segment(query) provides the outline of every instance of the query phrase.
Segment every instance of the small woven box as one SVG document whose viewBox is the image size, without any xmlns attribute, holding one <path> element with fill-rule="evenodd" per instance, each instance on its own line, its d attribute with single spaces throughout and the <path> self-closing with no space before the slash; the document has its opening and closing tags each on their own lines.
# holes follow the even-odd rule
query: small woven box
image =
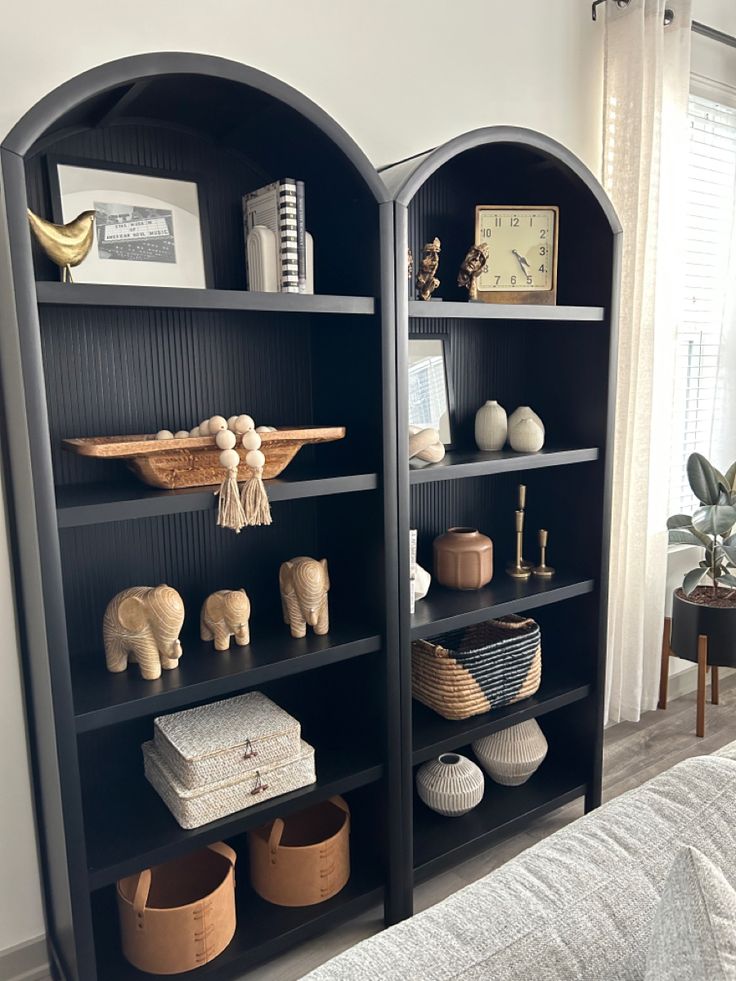
<svg viewBox="0 0 736 981">
<path fill-rule="evenodd" d="M 226 780 L 237 779 L 275 763 L 296 760 L 301 754 L 301 729 L 298 721 L 260 692 L 252 692 L 157 718 L 154 722 L 154 741 L 157 753 L 182 787 L 193 790 Z"/>
<path fill-rule="evenodd" d="M 512 615 L 443 634 L 430 640 L 412 641 L 412 688 L 414 697 L 447 719 L 460 720 L 530 697 L 538 690 L 541 680 L 541 637 L 539 625 L 532 619 Z"/>
<path fill-rule="evenodd" d="M 311 784 L 316 780 L 314 748 L 302 740 L 297 759 L 272 763 L 238 778 L 217 782 L 194 789 L 186 788 L 179 782 L 158 753 L 154 741 L 142 745 L 146 778 L 158 793 L 182 828 L 192 829 L 278 796 Z"/>
</svg>

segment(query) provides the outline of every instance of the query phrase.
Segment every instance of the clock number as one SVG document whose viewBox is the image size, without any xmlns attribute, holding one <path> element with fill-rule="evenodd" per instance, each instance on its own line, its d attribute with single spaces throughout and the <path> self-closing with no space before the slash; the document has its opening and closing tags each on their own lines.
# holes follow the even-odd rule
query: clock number
<svg viewBox="0 0 736 981">
<path fill-rule="evenodd" d="M 498 216 L 495 216 L 495 223 L 496 227 L 500 227 L 502 223 L 502 221 L 501 216 L 496 215 Z"/>
<path fill-rule="evenodd" d="M 483 227 L 482 232 L 483 237 L 487 238 L 491 238 L 492 234 L 492 230 L 489 228 L 484 228 Z"/>
<path fill-rule="evenodd" d="M 533 280 L 531 276 L 526 276 L 527 284 L 531 286 L 533 284 Z"/>
<path fill-rule="evenodd" d="M 540 229 L 540 238 L 542 239 L 546 239 L 546 229 Z"/>
<path fill-rule="evenodd" d="M 540 246 L 539 251 L 539 255 L 543 256 L 547 254 L 547 251 L 545 246 Z"/>
<path fill-rule="evenodd" d="M 500 282 L 500 275 L 496 275 L 495 278 L 495 285 L 498 285 Z"/>
<path fill-rule="evenodd" d="M 518 227 L 519 225 L 519 218 L 515 216 L 514 216 L 510 218 L 510 227 Z"/>
<path fill-rule="evenodd" d="M 511 278 L 511 285 L 514 286 L 516 285 L 517 279 L 516 275 L 512 275 Z"/>
<path fill-rule="evenodd" d="M 546 268 L 544 264 L 543 264 L 539 266 L 539 270 L 538 271 L 542 273 L 546 273 Z"/>
</svg>

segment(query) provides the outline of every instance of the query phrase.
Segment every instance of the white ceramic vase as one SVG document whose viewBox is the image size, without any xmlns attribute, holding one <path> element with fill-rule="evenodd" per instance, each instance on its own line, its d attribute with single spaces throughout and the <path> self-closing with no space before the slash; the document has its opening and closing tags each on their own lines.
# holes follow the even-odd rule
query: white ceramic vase
<svg viewBox="0 0 736 981">
<path fill-rule="evenodd" d="M 490 400 L 478 409 L 475 418 L 475 438 L 478 448 L 483 451 L 496 451 L 502 449 L 506 441 L 508 430 L 507 412 L 496 400 Z"/>
<path fill-rule="evenodd" d="M 543 447 L 545 438 L 545 429 L 541 419 L 529 406 L 519 406 L 508 419 L 508 437 L 510 445 L 515 451 L 529 453 L 537 452 Z"/>
<path fill-rule="evenodd" d="M 548 750 L 548 743 L 536 719 L 531 719 L 473 742 L 472 749 L 486 773 L 497 783 L 508 786 L 517 786 L 526 782 L 537 770 L 545 758 Z"/>
<path fill-rule="evenodd" d="M 416 776 L 417 791 L 421 800 L 431 809 L 444 816 L 451 817 L 465 815 L 482 801 L 485 783 L 482 771 L 477 765 L 467 758 L 455 753 L 446 753 L 420 767 Z"/>
</svg>

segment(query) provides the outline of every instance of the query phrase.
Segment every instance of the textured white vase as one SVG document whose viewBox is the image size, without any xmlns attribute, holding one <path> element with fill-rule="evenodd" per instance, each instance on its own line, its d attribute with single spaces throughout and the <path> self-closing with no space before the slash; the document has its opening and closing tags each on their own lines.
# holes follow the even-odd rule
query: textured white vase
<svg viewBox="0 0 736 981">
<path fill-rule="evenodd" d="M 517 786 L 526 782 L 537 770 L 545 758 L 548 750 L 548 743 L 536 719 L 531 719 L 473 742 L 472 749 L 487 774 L 497 783 L 508 786 Z"/>
<path fill-rule="evenodd" d="M 475 438 L 478 448 L 483 451 L 496 451 L 502 449 L 506 441 L 508 429 L 507 412 L 496 400 L 490 400 L 478 409 L 475 418 Z"/>
<path fill-rule="evenodd" d="M 545 430 L 541 419 L 529 406 L 521 406 L 514 411 L 509 419 L 508 428 L 508 437 L 510 445 L 515 451 L 529 453 L 537 452 L 543 447 L 545 438 Z"/>
<path fill-rule="evenodd" d="M 451 817 L 464 815 L 474 808 L 482 800 L 485 786 L 483 774 L 480 768 L 467 758 L 455 753 L 448 753 L 426 763 L 417 770 L 416 785 L 420 799 L 431 809 L 444 816 Z"/>
</svg>

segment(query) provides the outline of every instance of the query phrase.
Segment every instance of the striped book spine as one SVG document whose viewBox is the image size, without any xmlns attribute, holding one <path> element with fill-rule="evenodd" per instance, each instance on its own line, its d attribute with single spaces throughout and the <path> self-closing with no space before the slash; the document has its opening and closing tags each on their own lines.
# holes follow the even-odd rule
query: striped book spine
<svg viewBox="0 0 736 981">
<path fill-rule="evenodd" d="M 297 184 L 295 180 L 287 178 L 279 182 L 279 229 L 281 284 L 281 292 L 299 293 L 299 286 L 298 242 L 297 221 Z"/>
<path fill-rule="evenodd" d="M 296 181 L 297 209 L 297 239 L 298 261 L 298 281 L 300 293 L 307 293 L 307 270 L 306 237 L 305 196 L 305 186 L 303 181 Z"/>
</svg>

